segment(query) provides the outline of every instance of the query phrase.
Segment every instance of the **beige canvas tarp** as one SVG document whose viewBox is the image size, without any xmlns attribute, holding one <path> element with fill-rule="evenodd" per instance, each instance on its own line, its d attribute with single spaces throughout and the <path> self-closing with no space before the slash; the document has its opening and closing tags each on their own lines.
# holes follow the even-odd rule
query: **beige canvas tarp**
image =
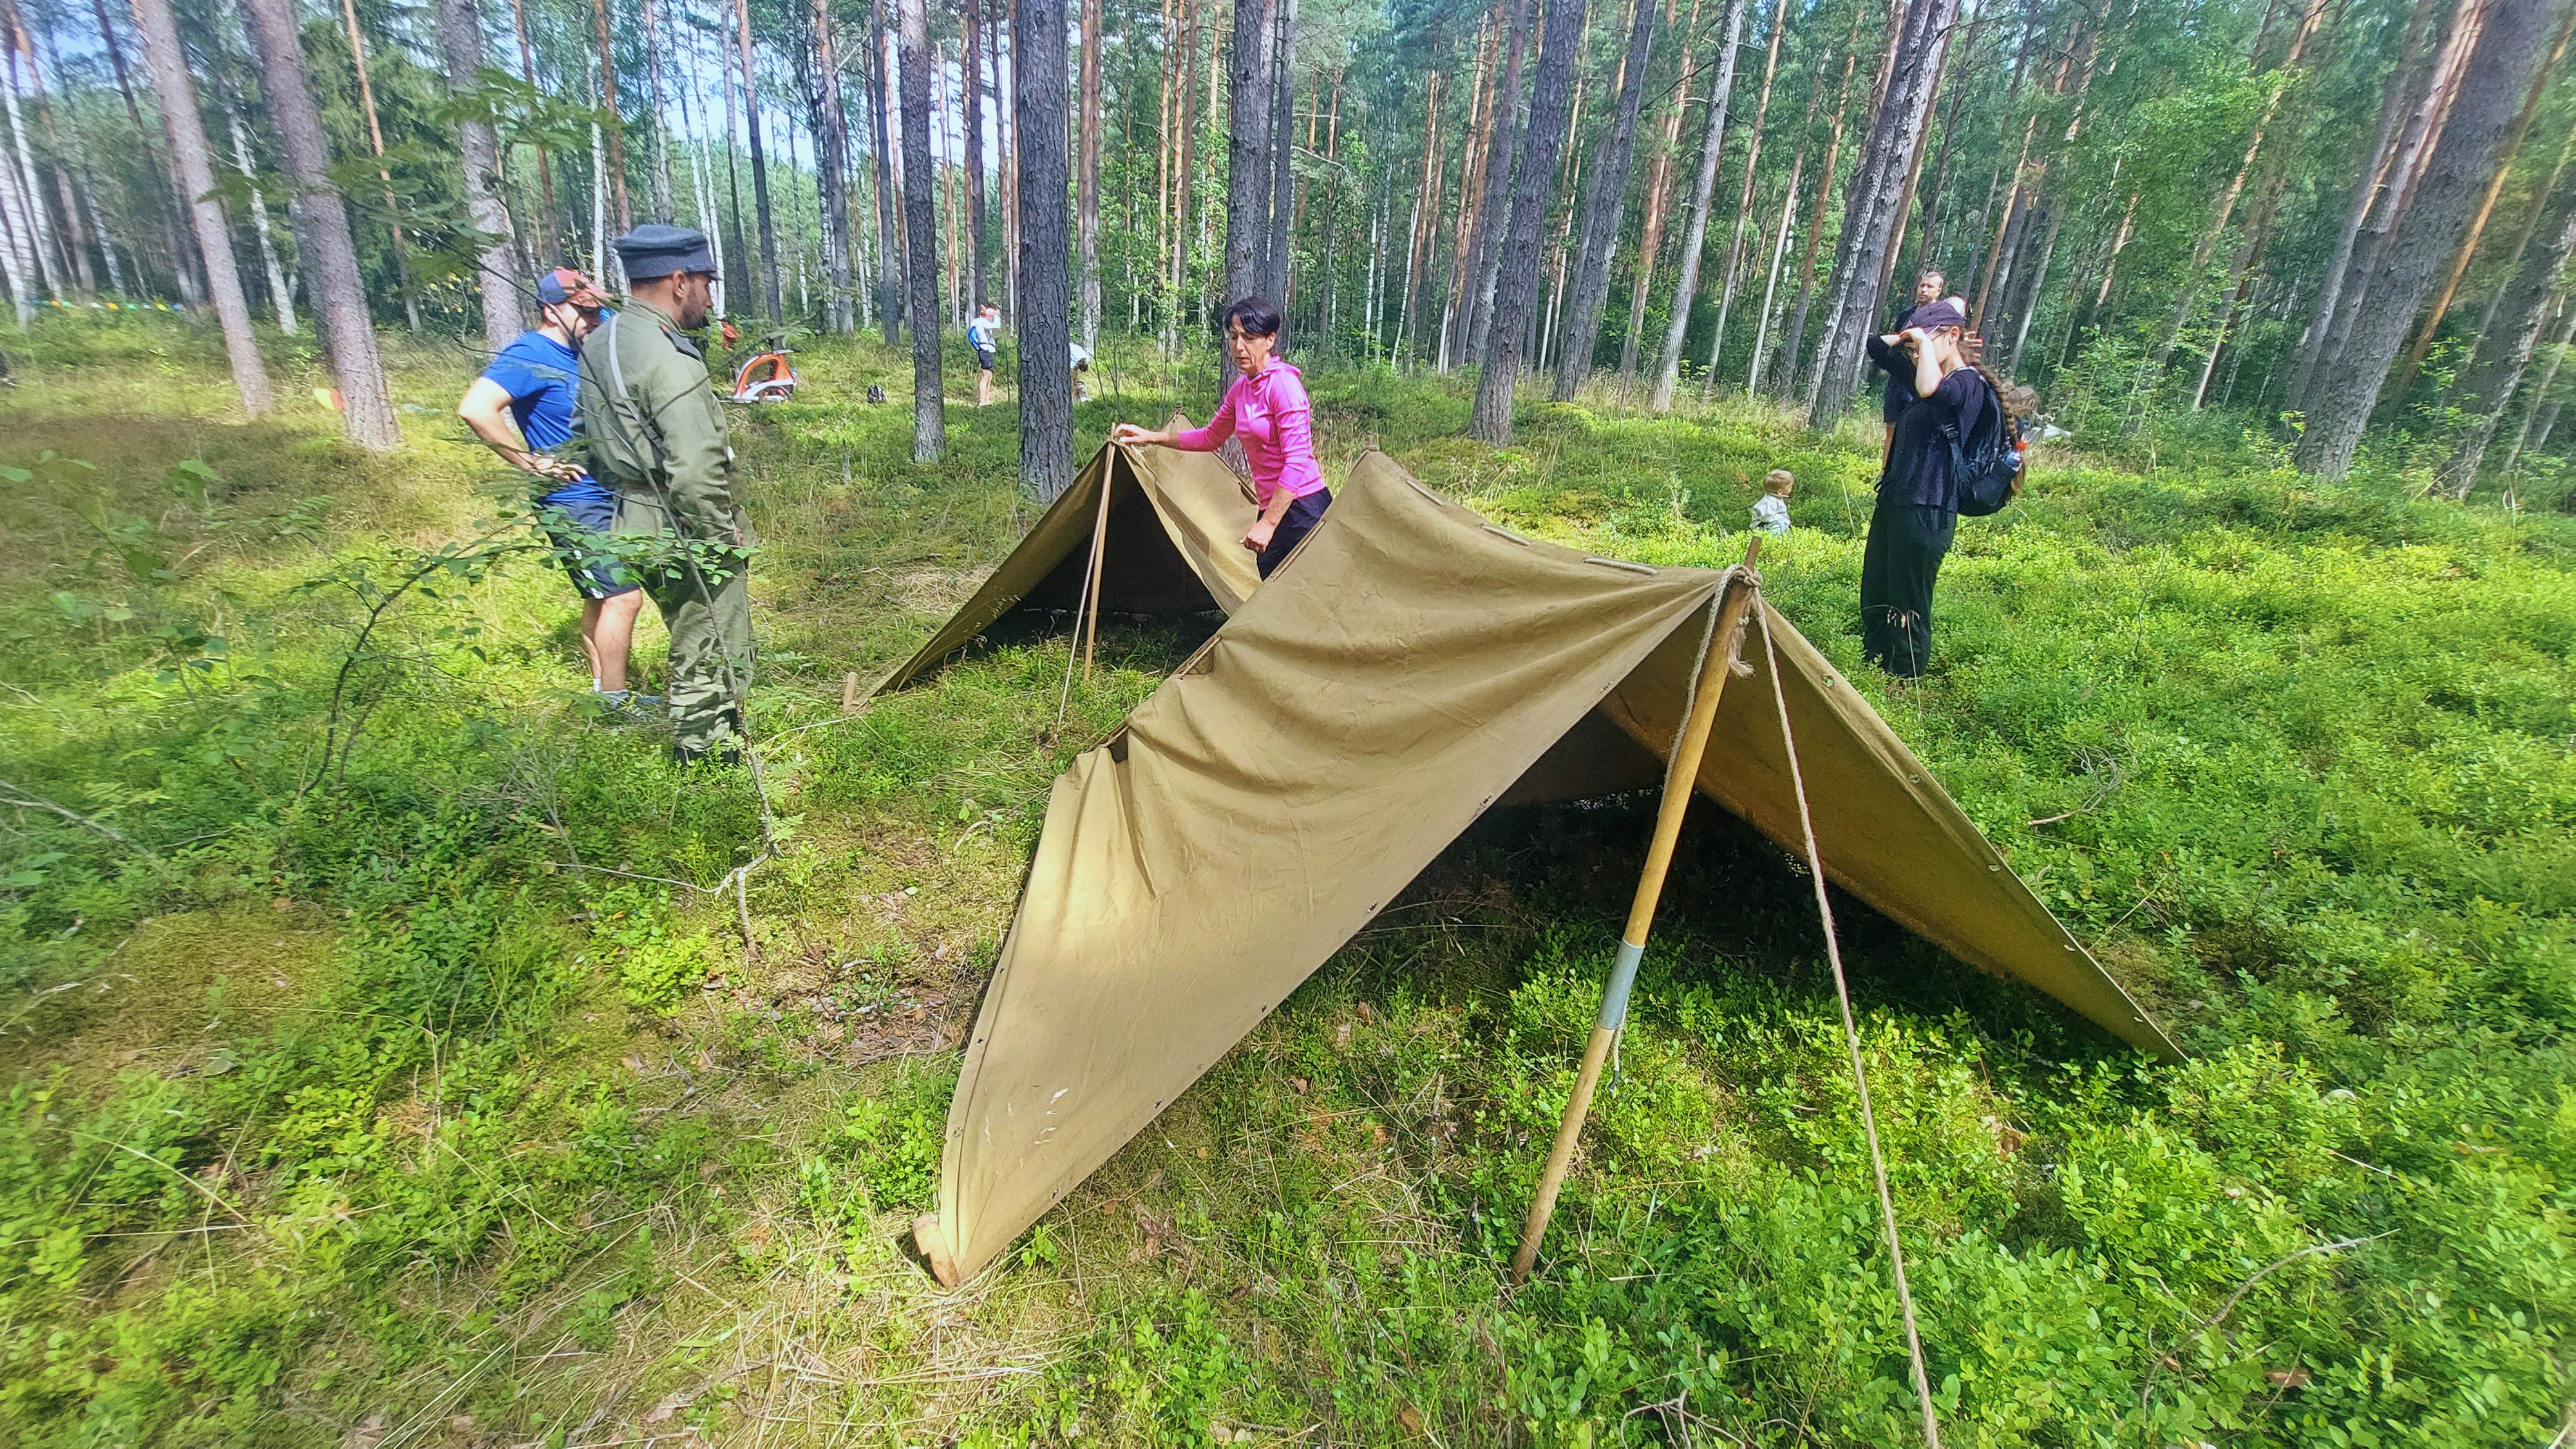
<svg viewBox="0 0 2576 1449">
<path fill-rule="evenodd" d="M 1383 455 L 1367 454 L 1301 551 L 1101 747 L 1085 754 L 1055 783 L 1030 877 L 966 1051 L 945 1138 L 937 1224 L 923 1224 L 934 1267 L 970 1276 L 1147 1124 L 1377 913 L 1479 814 L 1499 801 L 1578 797 L 1657 782 L 1724 572 L 1616 563 L 1517 538 L 1420 489 Z M 2170 1057 L 2176 1048 L 2033 896 L 1872 708 L 1767 604 L 1827 872 L 1857 896 L 1970 962 L 2045 990 L 2128 1043 Z M 1784 844 L 1799 839 L 1767 667 L 1754 635 L 1743 656 L 1754 672 L 1726 689 L 1698 783 L 1702 791 Z"/>
<path fill-rule="evenodd" d="M 1101 568 L 1101 610 L 1107 614 L 1174 615 L 1216 610 L 1232 614 L 1260 584 L 1254 556 L 1238 542 L 1258 516 L 1248 486 L 1212 454 L 1105 444 L 971 598 L 913 657 L 880 681 L 872 693 L 900 688 L 957 652 L 1018 607 L 1072 613 L 1081 605 L 1104 486 L 1110 503 Z"/>
</svg>

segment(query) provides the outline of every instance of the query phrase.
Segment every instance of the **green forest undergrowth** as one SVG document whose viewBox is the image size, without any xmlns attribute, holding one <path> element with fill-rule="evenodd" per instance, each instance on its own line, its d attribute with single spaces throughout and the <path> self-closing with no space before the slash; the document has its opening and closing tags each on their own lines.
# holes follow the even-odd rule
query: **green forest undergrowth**
<svg viewBox="0 0 2576 1449">
<path fill-rule="evenodd" d="M 947 462 L 912 466 L 908 409 L 857 402 L 872 381 L 905 395 L 904 359 L 873 344 L 812 346 L 802 400 L 734 417 L 765 545 L 755 585 L 769 820 L 742 771 L 674 769 L 653 730 L 614 726 L 585 704 L 571 595 L 516 520 L 522 489 L 448 415 L 469 359 L 390 342 L 410 447 L 388 459 L 350 451 L 316 403 L 253 427 L 219 413 L 220 352 L 170 324 L 45 322 L 0 404 L 0 827 L 0 1438 L 32 1446 L 645 1444 L 1879 1444 L 1911 1441 L 1916 1410 L 1809 888 L 1781 852 L 1704 806 L 1695 815 L 1623 1044 L 1532 1285 L 1506 1293 L 1502 1271 L 1572 1073 L 1653 811 L 1651 799 L 1489 816 L 1168 1113 L 963 1293 L 941 1295 L 910 1254 L 908 1220 L 930 1203 L 949 1083 L 1058 771 L 1149 693 L 1189 641 L 1112 621 L 1099 674 L 1069 687 L 1062 639 L 995 640 L 916 689 L 845 716 L 840 691 L 904 658 L 1024 528 L 1010 407 L 978 411 L 954 358 Z M 1468 443 L 1458 383 L 1311 367 L 1330 475 L 1374 442 L 1446 493 L 1513 527 L 1657 565 L 1733 562 L 1761 473 L 1796 469 L 1795 530 L 1762 555 L 1769 595 L 1875 702 L 2043 897 L 2195 1056 L 2163 1067 L 1836 897 L 1945 1440 L 1955 1445 L 2546 1445 L 2569 1424 L 2576 940 L 2576 519 L 2523 501 L 2423 502 L 2403 457 L 2325 487 L 2206 417 L 2040 463 L 2030 498 L 1962 530 L 1941 584 L 1934 676 L 1900 686 L 1860 662 L 1855 597 L 1875 440 L 1739 404 L 1648 420 L 1616 406 L 1524 406 L 1514 449 Z M 1117 420 L 1207 408 L 1212 372 L 1169 390 L 1151 357 L 1112 353 L 1076 421 L 1086 450 Z"/>
</svg>

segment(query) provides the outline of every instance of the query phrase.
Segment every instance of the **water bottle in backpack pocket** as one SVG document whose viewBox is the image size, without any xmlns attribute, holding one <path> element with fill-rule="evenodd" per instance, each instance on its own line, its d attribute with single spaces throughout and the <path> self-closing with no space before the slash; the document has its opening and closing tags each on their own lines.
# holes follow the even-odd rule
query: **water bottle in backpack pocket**
<svg viewBox="0 0 2576 1449">
<path fill-rule="evenodd" d="M 2014 427 L 1992 382 L 1979 372 L 1977 377 L 1987 396 L 1964 442 L 1954 423 L 1941 428 L 1950 450 L 1958 514 L 1974 517 L 1990 516 L 2002 510 L 2020 491 L 2023 454 L 2015 445 Z"/>
</svg>

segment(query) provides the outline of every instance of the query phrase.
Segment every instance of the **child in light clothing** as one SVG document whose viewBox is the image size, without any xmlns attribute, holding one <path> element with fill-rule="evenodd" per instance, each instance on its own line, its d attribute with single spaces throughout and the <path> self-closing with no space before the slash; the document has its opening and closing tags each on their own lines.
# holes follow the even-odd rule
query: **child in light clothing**
<svg viewBox="0 0 2576 1449">
<path fill-rule="evenodd" d="M 1786 534 L 1791 526 L 1787 500 L 1794 489 L 1794 476 L 1788 469 L 1773 469 L 1764 478 L 1764 494 L 1752 508 L 1753 528 L 1774 535 Z"/>
</svg>

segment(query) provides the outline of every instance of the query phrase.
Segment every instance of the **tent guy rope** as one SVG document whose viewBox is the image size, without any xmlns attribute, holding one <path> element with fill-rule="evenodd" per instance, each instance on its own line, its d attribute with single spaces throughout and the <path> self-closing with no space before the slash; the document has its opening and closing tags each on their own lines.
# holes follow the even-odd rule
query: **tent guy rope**
<svg viewBox="0 0 2576 1449">
<path fill-rule="evenodd" d="M 1882 1150 L 1877 1130 L 1834 920 L 1826 890 L 1826 876 L 1817 842 L 1767 614 L 1763 619 L 1762 636 L 1792 787 L 1798 807 L 1805 857 L 1819 912 L 1850 1058 L 1905 1335 L 1922 1418 L 1926 1449 L 1941 1449 L 1938 1423 L 1904 1262 Z"/>
</svg>

